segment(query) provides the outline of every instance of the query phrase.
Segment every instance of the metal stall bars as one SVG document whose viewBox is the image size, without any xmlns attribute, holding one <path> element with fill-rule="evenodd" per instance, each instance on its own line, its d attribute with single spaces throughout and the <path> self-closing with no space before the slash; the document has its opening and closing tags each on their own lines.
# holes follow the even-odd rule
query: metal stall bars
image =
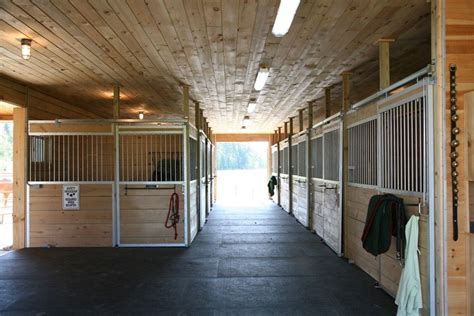
<svg viewBox="0 0 474 316">
<path fill-rule="evenodd" d="M 172 123 L 164 123 L 160 125 L 148 123 L 122 124 L 116 126 L 116 160 L 119 162 L 116 167 L 116 186 L 117 226 L 118 246 L 159 247 L 166 247 L 187 246 L 190 242 L 188 229 L 190 189 L 187 184 L 188 179 L 189 158 L 186 154 L 190 141 L 185 137 L 188 126 L 186 122 L 177 121 Z"/>
<path fill-rule="evenodd" d="M 109 210 L 112 219 L 113 204 L 100 203 L 100 208 L 95 204 L 103 198 L 100 194 L 108 194 L 111 198 L 114 184 L 114 165 L 113 146 L 114 142 L 112 124 L 102 122 L 65 120 L 57 121 L 28 121 L 29 155 L 27 196 L 26 229 L 27 247 L 34 246 L 48 246 L 91 245 L 100 246 L 113 245 L 113 232 L 106 227 L 113 224 L 104 219 L 95 222 L 96 226 L 100 224 L 103 230 L 93 233 L 84 229 L 78 232 L 72 233 L 74 226 L 78 223 L 87 223 L 89 213 L 98 214 L 97 210 L 105 211 Z M 66 198 L 65 193 L 66 187 L 74 188 L 75 194 L 74 203 L 65 204 Z M 75 212 L 73 219 L 63 210 Z M 64 231 L 61 235 L 53 233 L 58 230 Z M 110 192 L 106 193 L 108 185 Z"/>
<path fill-rule="evenodd" d="M 342 136 L 342 130 L 343 126 L 340 112 L 312 126 L 310 137 L 311 145 L 311 154 L 310 167 L 312 198 L 313 213 L 311 227 L 325 242 L 325 243 L 339 255 L 342 255 L 342 191 L 343 187 L 342 158 L 343 147 Z"/>
</svg>

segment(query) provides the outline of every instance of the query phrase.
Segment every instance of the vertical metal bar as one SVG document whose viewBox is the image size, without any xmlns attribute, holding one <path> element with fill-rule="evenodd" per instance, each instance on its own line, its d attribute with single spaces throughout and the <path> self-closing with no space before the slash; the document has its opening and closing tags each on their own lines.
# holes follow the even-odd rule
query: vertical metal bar
<svg viewBox="0 0 474 316">
<path fill-rule="evenodd" d="M 145 135 L 145 181 L 147 181 L 149 180 L 148 167 L 148 135 Z"/>
<path fill-rule="evenodd" d="M 164 162 L 162 158 L 163 149 L 164 141 L 164 135 L 162 134 L 160 135 L 159 136 L 159 162 L 160 172 L 160 176 L 158 180 L 159 181 L 164 181 L 162 180 L 163 176 L 163 166 Z"/>
<path fill-rule="evenodd" d="M 99 158 L 100 160 L 99 153 L 99 136 L 97 135 L 95 136 L 96 140 L 96 181 L 100 180 L 99 179 Z"/>
<path fill-rule="evenodd" d="M 168 144 L 167 138 L 167 134 L 164 135 L 165 143 L 164 141 L 165 157 L 165 168 L 164 166 L 165 172 L 165 177 L 164 181 L 168 181 L 168 151 L 167 142 Z"/>
<path fill-rule="evenodd" d="M 140 167 L 138 171 L 140 171 L 140 181 L 144 181 L 144 174 L 143 176 L 144 168 L 144 164 L 143 166 L 144 160 L 144 156 L 143 147 L 144 135 L 140 136 L 140 152 L 139 150 L 140 158 Z"/>
</svg>

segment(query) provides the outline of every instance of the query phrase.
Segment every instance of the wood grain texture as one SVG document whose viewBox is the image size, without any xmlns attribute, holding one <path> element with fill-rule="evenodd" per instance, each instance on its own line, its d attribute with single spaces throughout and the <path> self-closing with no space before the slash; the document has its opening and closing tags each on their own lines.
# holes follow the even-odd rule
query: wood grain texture
<svg viewBox="0 0 474 316">
<path fill-rule="evenodd" d="M 109 184 L 100 185 L 82 184 L 80 187 L 80 210 L 62 210 L 62 185 L 44 185 L 41 187 L 30 187 L 29 211 L 30 219 L 30 247 L 108 247 L 112 246 L 112 186 Z"/>
<path fill-rule="evenodd" d="M 395 80 L 416 70 L 430 61 L 423 50 L 429 40 L 429 5 L 425 0 L 406 1 L 402 0 L 364 1 L 307 0 L 301 2 L 288 34 L 282 38 L 274 37 L 271 32 L 279 4 L 278 0 L 237 0 L 233 1 L 205 0 L 188 1 L 182 0 L 73 1 L 3 0 L 0 12 L 0 42 L 2 61 L 1 76 L 14 79 L 58 98 L 102 117 L 112 117 L 113 88 L 118 83 L 121 87 L 121 116 L 135 118 L 140 110 L 149 118 L 164 115 L 182 115 L 180 84 L 190 85 L 191 100 L 199 101 L 212 127 L 219 132 L 238 132 L 250 98 L 256 98 L 257 108 L 251 116 L 252 122 L 247 132 L 270 132 L 287 117 L 293 115 L 309 101 L 323 97 L 325 87 L 335 86 L 332 94 L 336 101 L 340 99 L 340 73 L 345 70 L 357 70 L 358 90 L 370 94 L 377 90 L 377 53 L 376 40 L 383 37 L 397 38 L 397 44 L 392 47 L 392 74 Z M 259 68 L 262 63 L 270 67 L 270 76 L 263 90 L 258 92 L 252 89 Z M 19 54 L 19 40 L 24 37 L 33 39 L 32 58 L 26 62 Z M 334 104 L 336 112 L 340 102 Z"/>
<path fill-rule="evenodd" d="M 457 103 L 459 119 L 459 126 L 465 126 L 469 117 L 465 115 L 466 103 L 465 94 L 474 90 L 474 37 L 472 36 L 474 28 L 474 8 L 471 0 L 454 0 L 446 3 L 446 76 L 445 81 L 449 88 L 449 64 L 456 64 L 457 68 L 456 78 L 457 86 Z M 448 254 L 447 261 L 448 285 L 448 311 L 450 315 L 464 315 L 472 313 L 470 300 L 471 296 L 470 277 L 471 270 L 469 225 L 468 196 L 467 185 L 459 186 L 459 207 L 458 212 L 459 238 L 456 242 L 452 240 L 452 204 L 450 171 L 448 174 L 447 185 L 448 198 L 447 202 L 448 206 L 447 244 Z M 467 156 L 466 138 L 468 135 L 465 130 L 460 133 L 458 139 L 462 145 L 457 150 L 460 156 L 460 166 L 466 166 L 465 158 L 472 159 L 471 155 Z M 446 93 L 446 123 L 447 135 L 450 135 L 450 100 L 448 87 Z M 467 168 L 459 168 L 459 182 L 465 184 L 468 178 Z M 446 142 L 449 149 L 449 137 Z M 446 159 L 449 163 L 449 155 Z"/>
</svg>

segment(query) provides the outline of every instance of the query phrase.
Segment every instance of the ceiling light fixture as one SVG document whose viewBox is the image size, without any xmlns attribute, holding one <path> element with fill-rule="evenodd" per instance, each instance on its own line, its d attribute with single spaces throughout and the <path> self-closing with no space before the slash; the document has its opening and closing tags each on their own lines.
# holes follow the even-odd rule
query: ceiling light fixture
<svg viewBox="0 0 474 316">
<path fill-rule="evenodd" d="M 292 23 L 300 2 L 300 0 L 281 0 L 277 15 L 275 21 L 272 31 L 272 34 L 276 37 L 282 37 L 287 34 Z"/>
<path fill-rule="evenodd" d="M 269 74 L 269 70 L 267 67 L 261 66 L 263 67 L 260 67 L 254 86 L 254 88 L 257 92 L 258 91 L 262 90 L 268 78 Z"/>
<path fill-rule="evenodd" d="M 250 117 L 248 116 L 244 116 L 242 123 L 243 126 L 247 126 L 250 122 Z"/>
<path fill-rule="evenodd" d="M 32 41 L 33 40 L 24 38 L 25 39 L 21 39 L 21 48 L 22 58 L 26 60 L 30 59 L 31 55 L 31 43 Z"/>
<path fill-rule="evenodd" d="M 247 111 L 248 113 L 252 113 L 254 112 L 256 107 L 256 103 L 255 102 L 251 102 L 248 104 Z"/>
<path fill-rule="evenodd" d="M 142 120 L 144 119 L 144 113 L 145 112 L 141 111 L 139 113 L 139 119 Z"/>
</svg>

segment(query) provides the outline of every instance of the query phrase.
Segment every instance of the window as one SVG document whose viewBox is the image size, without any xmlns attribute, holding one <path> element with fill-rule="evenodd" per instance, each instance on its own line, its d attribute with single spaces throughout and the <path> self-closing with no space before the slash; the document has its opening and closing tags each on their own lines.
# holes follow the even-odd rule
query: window
<svg viewBox="0 0 474 316">
<path fill-rule="evenodd" d="M 278 152 L 276 149 L 272 151 L 272 173 L 278 173 Z"/>
<path fill-rule="evenodd" d="M 283 149 L 283 172 L 281 173 L 288 175 L 289 159 L 289 151 L 288 146 Z"/>
<path fill-rule="evenodd" d="M 377 119 L 372 119 L 372 120 L 359 124 L 348 129 L 348 143 L 349 165 L 349 183 L 369 185 L 377 185 Z"/>
<path fill-rule="evenodd" d="M 323 140 L 322 136 L 317 138 L 311 140 L 311 149 L 312 153 L 311 158 L 311 175 L 313 178 L 317 178 L 321 179 L 323 176 Z"/>
<path fill-rule="evenodd" d="M 379 114 L 380 126 L 380 142 L 381 156 L 380 158 L 381 182 L 380 186 L 386 189 L 422 193 L 426 191 L 426 185 L 425 181 L 426 173 L 425 167 L 426 155 L 425 150 L 426 144 L 425 135 L 426 125 L 425 102 L 425 97 L 421 96 L 389 109 Z"/>
<path fill-rule="evenodd" d="M 190 180 L 196 180 L 197 178 L 197 169 L 196 171 L 197 165 L 197 140 L 194 139 L 190 137 Z"/>
<path fill-rule="evenodd" d="M 323 134 L 324 156 L 324 170 L 323 175 L 325 180 L 339 181 L 339 172 L 340 158 L 339 160 L 340 148 L 339 150 L 340 144 L 339 129 L 338 129 Z"/>
<path fill-rule="evenodd" d="M 292 170 L 291 168 L 292 175 L 297 175 L 298 171 L 298 144 L 293 144 L 291 150 L 292 166 Z"/>
<path fill-rule="evenodd" d="M 304 177 L 306 177 L 306 141 L 301 141 L 298 145 L 298 175 Z"/>
</svg>

